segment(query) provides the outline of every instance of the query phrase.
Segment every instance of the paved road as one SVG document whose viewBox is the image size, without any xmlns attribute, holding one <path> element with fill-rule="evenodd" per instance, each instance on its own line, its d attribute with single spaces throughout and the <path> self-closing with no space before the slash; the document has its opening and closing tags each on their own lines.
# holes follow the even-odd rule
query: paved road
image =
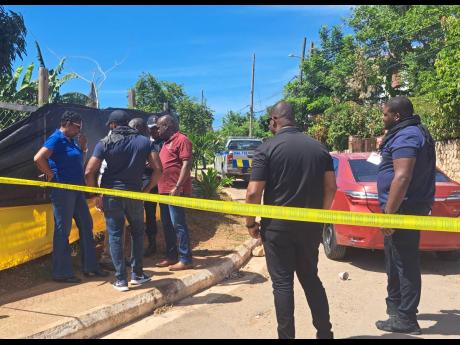
<svg viewBox="0 0 460 345">
<path fill-rule="evenodd" d="M 460 299 L 457 294 L 460 283 L 460 262 L 445 262 L 437 260 L 431 253 L 423 253 L 422 258 L 422 297 L 420 305 L 419 321 L 423 332 L 423 336 L 412 336 L 381 332 L 374 327 L 375 321 L 386 317 L 384 299 L 386 291 L 386 277 L 383 264 L 383 252 L 352 249 L 347 260 L 342 262 L 332 261 L 326 258 L 321 248 L 320 253 L 319 272 L 328 296 L 334 333 L 336 338 L 458 338 L 460 334 Z M 185 299 L 161 313 L 146 318 L 108 334 L 105 338 L 276 338 L 276 323 L 270 279 L 267 274 L 265 266 L 265 258 L 252 258 L 237 276 L 198 294 Z M 296 279 L 295 291 L 296 299 L 296 318 L 297 338 L 314 338 L 315 332 L 311 324 L 311 316 L 300 286 Z M 350 279 L 344 282 L 338 278 L 338 272 L 349 271 Z M 244 190 L 236 188 L 239 194 L 244 196 Z"/>
</svg>

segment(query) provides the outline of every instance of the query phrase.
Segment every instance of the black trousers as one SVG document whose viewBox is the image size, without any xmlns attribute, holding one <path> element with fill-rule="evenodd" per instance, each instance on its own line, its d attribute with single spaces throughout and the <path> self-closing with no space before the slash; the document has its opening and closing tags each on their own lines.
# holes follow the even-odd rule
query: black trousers
<svg viewBox="0 0 460 345">
<path fill-rule="evenodd" d="M 295 271 L 303 289 L 312 314 L 313 324 L 317 331 L 317 338 L 331 338 L 332 336 L 328 302 L 324 287 L 318 276 L 318 251 L 321 238 L 321 226 L 316 224 L 306 226 L 299 230 L 289 229 L 282 231 L 264 229 L 261 234 L 265 252 L 267 266 L 272 282 L 278 329 L 278 335 L 280 339 L 295 338 L 294 307 L 294 273 Z"/>
<path fill-rule="evenodd" d="M 388 280 L 387 285 L 387 289 L 388 295 L 386 299 L 387 309 L 387 313 L 391 315 L 396 315 L 405 320 L 416 321 L 417 308 L 419 304 L 421 295 L 421 276 L 419 247 L 420 237 L 420 231 L 414 230 L 397 229 L 391 236 L 385 236 L 384 241 L 385 265 Z M 430 212 L 430 207 L 425 205 L 414 205 L 410 206 L 402 204 L 398 212 L 399 214 L 414 215 L 426 215 Z"/>
<path fill-rule="evenodd" d="M 157 232 L 157 228 L 156 213 L 157 203 L 155 202 L 146 202 L 145 200 L 144 205 L 145 212 L 146 218 L 146 229 L 145 227 L 146 234 L 150 242 L 151 240 L 155 241 Z M 158 194 L 158 188 L 156 187 L 152 189 L 151 193 Z M 143 181 L 143 186 L 147 185 L 150 181 L 145 179 Z"/>
</svg>

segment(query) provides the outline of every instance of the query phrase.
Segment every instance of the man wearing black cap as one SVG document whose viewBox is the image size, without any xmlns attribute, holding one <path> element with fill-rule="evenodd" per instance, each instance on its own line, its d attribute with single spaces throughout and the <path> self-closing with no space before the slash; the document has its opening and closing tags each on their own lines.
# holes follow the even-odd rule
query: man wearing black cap
<svg viewBox="0 0 460 345">
<path fill-rule="evenodd" d="M 150 140 L 136 130 L 128 126 L 129 116 L 124 110 L 115 110 L 109 116 L 107 124 L 111 130 L 110 134 L 101 140 L 96 146 L 87 166 L 85 175 L 88 186 L 96 186 L 96 176 L 104 159 L 108 162 L 101 181 L 101 187 L 114 189 L 149 192 L 156 185 L 161 173 L 161 164 L 155 147 L 151 145 Z M 104 213 L 109 239 L 109 243 L 112 260 L 116 270 L 116 280 L 113 284 L 114 288 L 120 291 L 129 291 L 128 286 L 125 261 L 123 255 L 123 237 L 125 218 L 127 218 L 131 228 L 131 257 L 131 264 L 132 270 L 130 284 L 139 285 L 149 281 L 151 277 L 144 273 L 142 261 L 143 253 L 144 211 L 142 201 L 110 196 L 99 197 L 96 200 L 96 204 Z M 146 161 L 148 161 L 153 170 L 149 183 L 142 189 L 142 175 L 144 171 Z"/>
</svg>

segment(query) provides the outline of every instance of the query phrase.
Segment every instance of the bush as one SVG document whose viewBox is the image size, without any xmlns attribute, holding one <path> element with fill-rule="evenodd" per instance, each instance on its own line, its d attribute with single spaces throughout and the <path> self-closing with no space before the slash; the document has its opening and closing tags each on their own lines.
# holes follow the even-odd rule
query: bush
<svg viewBox="0 0 460 345">
<path fill-rule="evenodd" d="M 232 185 L 234 178 L 227 177 L 221 178 L 218 175 L 217 171 L 213 168 L 209 168 L 206 172 L 202 171 L 201 175 L 196 178 L 196 184 L 198 191 L 199 196 L 203 198 L 209 199 L 218 198 L 218 192 L 224 187 Z"/>
<path fill-rule="evenodd" d="M 366 138 L 380 136 L 383 132 L 383 124 L 381 110 L 376 106 L 363 106 L 350 101 L 349 102 L 341 103 L 329 107 L 323 114 L 316 116 L 312 126 L 308 129 L 308 133 L 316 139 L 321 141 L 327 145 L 330 150 L 344 151 L 348 146 L 348 137 L 351 135 Z"/>
</svg>

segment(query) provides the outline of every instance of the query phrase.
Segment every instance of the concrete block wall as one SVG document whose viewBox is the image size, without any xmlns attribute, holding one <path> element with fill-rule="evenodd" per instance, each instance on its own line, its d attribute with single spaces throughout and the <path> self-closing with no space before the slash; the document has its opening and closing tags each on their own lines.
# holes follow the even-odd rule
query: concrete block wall
<svg viewBox="0 0 460 345">
<path fill-rule="evenodd" d="M 453 140 L 449 140 L 436 142 L 436 154 L 437 166 L 447 174 L 450 178 L 459 183 L 460 183 L 460 139 Z"/>
</svg>

